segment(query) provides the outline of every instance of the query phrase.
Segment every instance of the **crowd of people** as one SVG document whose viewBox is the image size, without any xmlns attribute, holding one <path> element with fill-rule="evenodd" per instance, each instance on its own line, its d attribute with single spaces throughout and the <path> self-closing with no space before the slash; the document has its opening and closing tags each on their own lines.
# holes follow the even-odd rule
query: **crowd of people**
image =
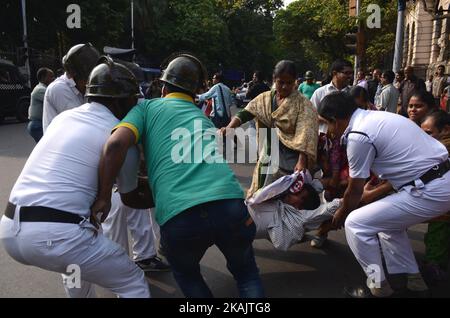
<svg viewBox="0 0 450 318">
<path fill-rule="evenodd" d="M 328 232 L 344 227 L 349 247 L 371 282 L 368 287 L 344 288 L 349 297 L 428 296 L 429 285 L 445 279 L 449 260 L 450 225 L 444 216 L 450 209 L 450 119 L 445 97 L 448 91 L 444 68 L 439 66 L 430 84 L 416 77 L 411 66 L 397 73 L 375 69 L 369 76 L 361 69 L 353 82 L 353 64 L 345 60 L 337 60 L 331 66 L 329 82 L 317 83 L 313 72 L 307 70 L 301 83 L 294 61 L 282 60 L 274 67 L 271 84 L 264 82 L 261 72 L 256 71 L 251 82 L 233 91 L 227 86 L 221 73 L 215 73 L 209 86 L 207 71 L 199 59 L 189 54 L 175 54 L 168 59 L 160 79 L 155 80 L 144 95 L 133 73 L 122 64 L 100 54 L 91 44 L 80 44 L 70 49 L 63 60 L 65 73 L 56 79 L 49 68 L 40 69 L 37 75 L 39 82 L 32 94 L 28 130 L 37 143 L 12 190 L 5 213 L 0 222 L 0 238 L 9 254 L 18 262 L 61 273 L 69 297 L 95 297 L 94 284 L 107 288 L 121 297 L 150 297 L 150 290 L 143 271 L 171 270 L 178 285 L 186 297 L 213 297 L 201 273 L 199 263 L 208 248 L 215 244 L 224 255 L 241 297 L 264 297 L 265 293 L 252 247 L 254 238 L 268 239 L 277 248 L 284 250 L 304 240 L 305 232 L 317 230 L 310 244 L 319 248 L 326 242 Z M 235 129 L 248 122 L 257 128 L 258 156 L 250 189 L 245 194 L 234 173 L 223 159 L 218 140 L 227 138 Z M 409 226 L 430 221 L 425 239 L 426 257 L 420 267 L 416 261 L 407 234 Z M 67 283 L 67 267 L 73 263 L 80 267 L 82 284 L 74 288 Z M 181 130 L 188 136 L 183 142 L 183 163 L 175 162 L 173 155 L 180 142 L 172 133 Z M 393 290 L 387 274 L 404 274 L 408 281 L 402 290 Z M 238 94 L 247 102 L 245 107 L 233 115 L 232 107 Z M 128 252 L 128 229 L 133 237 L 133 257 Z M 198 160 L 198 149 L 214 149 Z M 156 241 L 160 241 L 159 253 L 167 259 L 168 265 L 157 256 Z M 212 130 L 217 138 L 197 138 Z M 264 129 L 270 133 L 259 136 Z"/>
</svg>

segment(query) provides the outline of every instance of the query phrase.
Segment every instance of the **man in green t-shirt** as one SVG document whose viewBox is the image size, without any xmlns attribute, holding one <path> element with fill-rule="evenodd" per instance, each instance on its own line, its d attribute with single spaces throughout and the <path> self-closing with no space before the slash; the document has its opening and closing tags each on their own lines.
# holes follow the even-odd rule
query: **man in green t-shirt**
<svg viewBox="0 0 450 318">
<path fill-rule="evenodd" d="M 306 82 L 303 82 L 299 87 L 298 91 L 309 99 L 311 99 L 311 98 L 314 93 L 320 86 L 319 84 L 315 83 L 315 80 L 314 75 L 312 71 L 307 71 L 305 75 Z"/>
<path fill-rule="evenodd" d="M 213 297 L 201 274 L 199 263 L 208 248 L 215 244 L 225 256 L 228 268 L 236 280 L 241 297 L 263 297 L 264 293 L 253 253 L 252 243 L 257 229 L 244 203 L 244 194 L 235 176 L 220 154 L 215 139 L 216 129 L 212 123 L 194 103 L 194 96 L 204 84 L 206 77 L 206 71 L 200 61 L 191 55 L 181 54 L 172 60 L 164 71 L 161 79 L 163 83 L 162 98 L 143 101 L 133 108 L 118 126 L 106 144 L 99 171 L 99 194 L 92 208 L 92 214 L 103 212 L 102 220 L 109 209 L 112 186 L 128 149 L 136 144 L 143 145 L 149 181 L 155 203 L 157 221 L 161 228 L 161 242 L 178 284 L 186 297 Z"/>
</svg>

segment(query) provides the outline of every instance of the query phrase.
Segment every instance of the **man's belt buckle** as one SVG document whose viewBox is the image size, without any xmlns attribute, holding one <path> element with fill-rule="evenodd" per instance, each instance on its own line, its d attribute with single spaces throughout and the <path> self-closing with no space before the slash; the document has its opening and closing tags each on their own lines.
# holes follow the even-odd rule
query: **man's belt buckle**
<svg viewBox="0 0 450 318">
<path fill-rule="evenodd" d="M 436 166 L 432 167 L 432 170 L 437 171 L 438 171 L 440 167 L 438 166 L 440 165 L 434 165 Z"/>
</svg>

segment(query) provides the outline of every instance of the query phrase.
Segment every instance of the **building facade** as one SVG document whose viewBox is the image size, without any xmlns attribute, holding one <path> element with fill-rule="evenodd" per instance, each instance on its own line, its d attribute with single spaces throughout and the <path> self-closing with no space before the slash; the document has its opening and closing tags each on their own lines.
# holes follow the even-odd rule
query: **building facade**
<svg viewBox="0 0 450 318">
<path fill-rule="evenodd" d="M 434 73 L 439 65 L 445 65 L 447 74 L 450 73 L 450 48 L 449 44 L 450 34 L 450 18 L 446 16 L 450 15 L 450 0 L 430 1 L 408 1 L 405 13 L 404 45 L 403 50 L 403 68 L 407 66 L 414 66 L 416 75 L 424 79 L 429 75 Z"/>
</svg>

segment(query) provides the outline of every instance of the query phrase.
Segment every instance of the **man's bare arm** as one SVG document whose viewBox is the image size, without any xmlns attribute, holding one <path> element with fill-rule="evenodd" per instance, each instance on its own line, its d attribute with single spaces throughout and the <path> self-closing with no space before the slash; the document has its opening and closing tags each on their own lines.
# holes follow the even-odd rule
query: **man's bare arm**
<svg viewBox="0 0 450 318">
<path fill-rule="evenodd" d="M 366 205 L 378 200 L 384 197 L 394 190 L 392 186 L 389 182 L 386 181 L 381 184 L 375 187 L 371 187 L 366 185 L 361 201 L 361 205 Z"/>
<path fill-rule="evenodd" d="M 343 225 L 348 214 L 350 213 L 358 207 L 361 201 L 362 196 L 364 189 L 364 187 L 366 180 L 362 178 L 349 178 L 349 184 L 345 192 L 342 205 L 336 213 L 333 219 L 333 225 L 338 228 Z"/>
<path fill-rule="evenodd" d="M 105 219 L 109 211 L 111 204 L 111 197 L 113 185 L 126 157 L 129 148 L 135 144 L 135 136 L 129 128 L 123 127 L 119 127 L 109 138 L 104 147 L 99 166 L 99 180 L 98 185 L 99 189 L 96 201 L 91 208 L 92 213 L 95 214 L 99 212 L 103 212 L 102 221 Z"/>
</svg>

